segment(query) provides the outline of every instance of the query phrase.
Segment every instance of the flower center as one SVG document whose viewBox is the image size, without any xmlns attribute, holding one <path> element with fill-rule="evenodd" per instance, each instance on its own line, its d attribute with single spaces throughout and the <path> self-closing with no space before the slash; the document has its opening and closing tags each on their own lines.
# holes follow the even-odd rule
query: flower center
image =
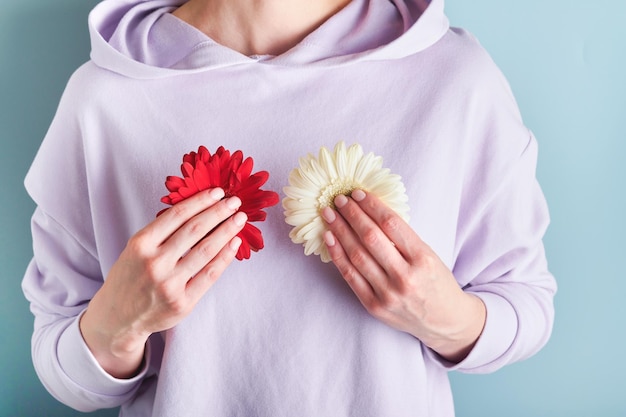
<svg viewBox="0 0 626 417">
<path fill-rule="evenodd" d="M 330 207 L 335 209 L 334 201 L 335 197 L 341 194 L 349 196 L 354 189 L 358 188 L 358 185 L 346 180 L 342 179 L 333 179 L 331 183 L 327 185 L 322 189 L 318 198 L 318 207 L 320 210 L 326 207 Z"/>
</svg>

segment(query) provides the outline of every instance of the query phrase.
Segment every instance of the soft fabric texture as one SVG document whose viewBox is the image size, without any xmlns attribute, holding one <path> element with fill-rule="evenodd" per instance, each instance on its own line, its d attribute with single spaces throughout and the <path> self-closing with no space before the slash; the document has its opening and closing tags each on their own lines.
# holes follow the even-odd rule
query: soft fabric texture
<svg viewBox="0 0 626 417">
<path fill-rule="evenodd" d="M 549 220 L 545 200 L 535 178 L 537 142 L 523 123 L 507 83 L 486 52 L 469 33 L 448 26 L 441 0 L 355 0 L 283 55 L 247 57 L 218 44 L 170 14 L 180 0 L 103 0 L 89 16 L 93 58 L 73 75 L 25 182 L 38 207 L 32 219 L 34 256 L 22 284 L 34 314 L 33 361 L 43 383 L 57 399 L 81 411 L 121 405 L 122 416 L 344 416 L 445 417 L 455 415 L 447 372 L 491 372 L 536 353 L 547 341 L 552 328 L 555 281 L 548 271 L 542 241 Z M 172 330 L 151 336 L 142 373 L 130 380 L 115 380 L 101 369 L 82 340 L 77 321 L 130 238 L 162 209 L 165 176 L 178 174 L 182 155 L 203 145 L 213 152 L 221 145 L 255 158 L 255 170 L 269 170 L 270 178 L 264 188 L 280 192 L 299 157 L 344 140 L 383 157 L 386 166 L 401 176 L 408 191 L 412 227 L 452 270 L 460 286 L 482 298 L 487 308 L 487 325 L 471 353 L 459 364 L 447 363 L 413 337 L 382 324 L 367 313 L 332 264 L 324 264 L 291 242 L 281 207 L 268 208 L 268 219 L 260 225 L 267 247 L 247 260 L 234 262 L 188 317 Z"/>
</svg>

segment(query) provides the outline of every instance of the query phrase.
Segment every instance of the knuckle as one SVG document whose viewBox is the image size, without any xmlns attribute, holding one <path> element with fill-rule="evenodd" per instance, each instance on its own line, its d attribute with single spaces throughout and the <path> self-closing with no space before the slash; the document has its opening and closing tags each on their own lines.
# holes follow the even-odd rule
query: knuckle
<svg viewBox="0 0 626 417">
<path fill-rule="evenodd" d="M 357 271 L 355 269 L 346 265 L 344 266 L 339 268 L 342 275 L 347 283 L 352 286 L 352 285 L 356 283 L 359 278 L 358 275 Z"/>
<path fill-rule="evenodd" d="M 380 318 L 384 317 L 387 311 L 384 305 L 380 301 L 375 298 L 372 298 L 363 302 L 364 307 L 365 307 L 369 314 L 375 317 Z"/>
<path fill-rule="evenodd" d="M 415 263 L 416 266 L 419 270 L 426 271 L 434 270 L 436 265 L 436 258 L 429 254 L 422 253 L 421 255 L 416 258 Z"/>
<path fill-rule="evenodd" d="M 177 288 L 172 281 L 167 280 L 157 287 L 158 296 L 163 304 L 166 306 L 167 310 L 175 314 L 181 314 L 185 312 L 186 306 L 184 300 L 181 296 Z"/>
<path fill-rule="evenodd" d="M 395 310 L 394 309 L 397 303 L 397 298 L 391 292 L 387 291 L 383 291 L 379 296 L 379 300 L 378 304 L 381 309 L 385 311 Z"/>
<path fill-rule="evenodd" d="M 136 255 L 142 257 L 146 257 L 149 252 L 148 246 L 149 248 L 150 234 L 144 231 L 140 231 L 129 239 L 127 245 L 127 249 L 132 253 Z"/>
<path fill-rule="evenodd" d="M 215 255 L 215 248 L 213 244 L 212 243 L 211 239 L 205 239 L 198 245 L 197 249 L 199 256 L 203 259 L 212 259 Z"/>
<path fill-rule="evenodd" d="M 399 292 L 409 291 L 415 287 L 416 283 L 416 277 L 418 273 L 417 269 L 413 266 L 405 262 L 396 262 L 388 265 L 387 268 L 387 275 L 393 288 Z"/>
<path fill-rule="evenodd" d="M 355 205 L 353 204 L 349 204 L 344 208 L 346 215 L 346 217 L 353 218 L 357 217 L 359 213 L 360 209 Z"/>
<path fill-rule="evenodd" d="M 366 253 L 362 250 L 362 249 L 359 248 L 352 250 L 349 255 L 349 259 L 352 264 L 355 265 L 361 265 L 366 261 L 367 257 Z"/>
<path fill-rule="evenodd" d="M 179 298 L 174 298 L 176 299 L 169 299 L 167 303 L 168 308 L 172 313 L 172 314 L 180 316 L 180 315 L 184 315 L 188 312 L 187 311 L 186 305 L 183 300 Z"/>
<path fill-rule="evenodd" d="M 164 266 L 162 260 L 159 258 L 144 258 L 142 262 L 143 263 L 143 267 L 147 275 L 150 279 L 154 281 L 158 281 L 160 276 L 164 270 Z"/>
<path fill-rule="evenodd" d="M 397 283 L 396 284 L 396 291 L 399 296 L 404 297 L 409 296 L 415 293 L 415 287 L 414 283 L 410 280 L 404 279 L 399 279 Z"/>
<path fill-rule="evenodd" d="M 207 266 L 207 267 L 203 272 L 202 274 L 205 281 L 211 285 L 217 281 L 220 276 L 220 270 L 216 265 L 212 264 L 211 264 Z"/>
<path fill-rule="evenodd" d="M 156 285 L 155 290 L 157 294 L 158 299 L 166 303 L 175 298 L 175 291 L 173 286 L 170 280 L 166 280 Z"/>
<path fill-rule="evenodd" d="M 193 235 L 199 235 L 204 234 L 207 232 L 206 228 L 205 223 L 200 220 L 200 219 L 195 218 L 193 219 L 188 221 L 187 226 L 188 232 Z"/>
<path fill-rule="evenodd" d="M 376 245 L 380 240 L 380 236 L 379 235 L 375 229 L 369 229 L 364 233 L 362 238 L 364 243 L 367 245 L 372 246 Z"/>
<path fill-rule="evenodd" d="M 401 226 L 401 219 L 395 215 L 388 214 L 381 221 L 381 225 L 383 229 L 384 230 L 390 232 L 394 232 L 399 230 Z"/>
<path fill-rule="evenodd" d="M 378 302 L 381 308 L 385 311 L 389 313 L 397 312 L 404 309 L 403 308 L 405 304 L 406 298 L 402 292 L 398 290 L 397 286 L 388 285 L 387 287 L 382 289 L 377 292 L 377 296 Z"/>
<path fill-rule="evenodd" d="M 186 219 L 191 216 L 190 215 L 190 206 L 184 201 L 174 205 L 170 208 L 170 210 L 173 216 L 182 219 Z"/>
</svg>

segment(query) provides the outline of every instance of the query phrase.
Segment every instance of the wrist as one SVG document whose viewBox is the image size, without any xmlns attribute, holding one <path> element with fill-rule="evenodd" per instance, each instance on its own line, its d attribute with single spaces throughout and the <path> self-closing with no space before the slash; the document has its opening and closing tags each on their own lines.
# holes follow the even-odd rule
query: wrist
<svg viewBox="0 0 626 417">
<path fill-rule="evenodd" d="M 473 295 L 462 292 L 462 302 L 456 305 L 454 318 L 447 330 L 435 336 L 431 342 L 425 344 L 445 359 L 454 363 L 458 363 L 465 359 L 475 345 L 483 330 L 486 320 L 486 307 L 480 298 Z"/>
<path fill-rule="evenodd" d="M 79 328 L 85 343 L 102 368 L 113 377 L 120 379 L 130 378 L 136 375 L 142 364 L 146 343 L 149 335 L 123 328 L 117 328 L 106 323 L 107 319 L 102 319 L 103 315 L 97 313 L 91 304 L 79 320 Z"/>
</svg>

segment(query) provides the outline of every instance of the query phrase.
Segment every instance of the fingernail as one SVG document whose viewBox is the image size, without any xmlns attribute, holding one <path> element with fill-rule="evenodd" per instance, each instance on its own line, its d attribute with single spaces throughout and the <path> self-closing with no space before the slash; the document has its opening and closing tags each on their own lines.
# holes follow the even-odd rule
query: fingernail
<svg viewBox="0 0 626 417">
<path fill-rule="evenodd" d="M 336 215 L 333 210 L 329 207 L 324 207 L 321 212 L 322 216 L 327 223 L 331 223 L 336 219 Z"/>
<path fill-rule="evenodd" d="M 242 241 L 238 236 L 237 236 L 233 238 L 230 243 L 230 247 L 233 251 L 237 251 L 241 245 Z"/>
<path fill-rule="evenodd" d="M 328 247 L 331 247 L 335 245 L 336 241 L 331 231 L 326 231 L 325 233 L 324 231 L 323 237 L 324 241 Z"/>
<path fill-rule="evenodd" d="M 336 207 L 341 208 L 347 204 L 348 200 L 346 196 L 342 194 L 340 194 L 335 198 L 334 202 Z"/>
<path fill-rule="evenodd" d="M 351 193 L 351 197 L 356 201 L 358 202 L 362 201 L 365 197 L 366 195 L 364 191 L 360 189 L 356 189 Z"/>
<path fill-rule="evenodd" d="M 209 195 L 214 199 L 217 200 L 221 200 L 224 196 L 225 194 L 223 189 L 219 188 L 214 188 L 209 191 Z"/>
<path fill-rule="evenodd" d="M 237 226 L 241 226 L 244 225 L 247 220 L 247 215 L 243 212 L 238 212 L 234 217 L 234 221 Z"/>
<path fill-rule="evenodd" d="M 228 199 L 226 203 L 229 208 L 233 210 L 234 210 L 241 206 L 241 201 L 238 197 L 234 196 Z"/>
</svg>

